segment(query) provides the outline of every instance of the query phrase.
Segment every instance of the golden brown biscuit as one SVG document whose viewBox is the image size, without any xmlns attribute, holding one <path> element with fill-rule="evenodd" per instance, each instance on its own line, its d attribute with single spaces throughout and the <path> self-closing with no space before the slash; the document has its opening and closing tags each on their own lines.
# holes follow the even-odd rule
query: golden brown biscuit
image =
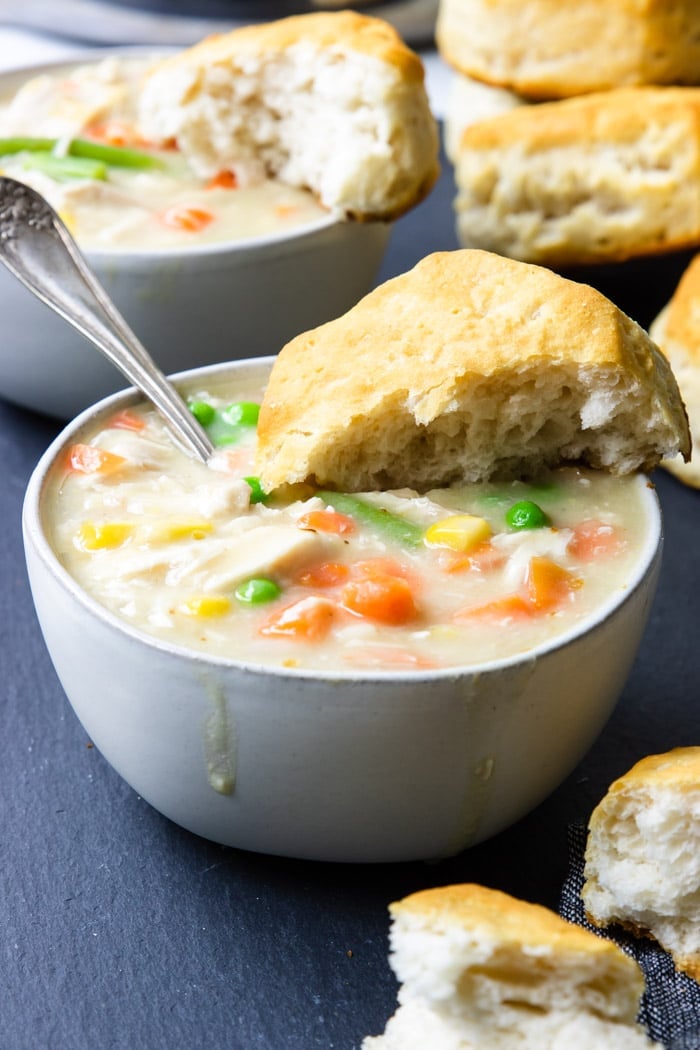
<svg viewBox="0 0 700 1050">
<path fill-rule="evenodd" d="M 260 25 L 247 26 L 207 40 L 164 61 L 146 81 L 140 102 L 139 123 L 145 138 L 161 142 L 174 139 L 197 172 L 204 177 L 230 167 L 244 179 L 260 169 L 292 185 L 311 188 L 331 211 L 361 219 L 392 219 L 409 209 L 428 193 L 438 174 L 438 134 L 425 91 L 423 64 L 386 22 L 348 11 L 302 15 Z"/>
<path fill-rule="evenodd" d="M 582 897 L 590 920 L 601 928 L 616 923 L 653 938 L 673 956 L 677 968 L 700 980 L 700 747 L 684 747 L 642 759 L 612 785 L 590 818 Z"/>
<path fill-rule="evenodd" d="M 695 458 L 686 464 L 678 457 L 665 461 L 662 465 L 688 486 L 700 488 L 700 255 L 696 255 L 689 265 L 670 301 L 650 326 L 650 336 L 662 349 L 670 361 L 688 412 Z"/>
<path fill-rule="evenodd" d="M 569 923 L 548 909 L 478 885 L 464 884 L 421 891 L 391 905 L 391 964 L 401 984 L 398 1009 L 382 1036 L 365 1040 L 364 1050 L 416 1050 L 420 1047 L 443 1050 L 534 1048 L 573 1046 L 580 1050 L 629 1050 L 654 1046 L 635 1023 L 644 983 L 639 966 L 612 942 Z"/>
<path fill-rule="evenodd" d="M 559 0 L 440 0 L 436 32 L 438 46 L 445 59 L 458 70 L 489 83 L 508 87 L 531 98 L 559 98 L 627 85 L 700 83 L 700 6 L 696 0 L 579 0 L 575 3 L 563 3 Z"/>
<path fill-rule="evenodd" d="M 643 330 L 595 289 L 565 279 L 548 270 L 478 251 L 463 250 L 429 255 L 412 270 L 376 288 L 343 316 L 294 339 L 277 356 L 260 412 L 257 468 L 266 489 L 305 480 L 352 491 L 408 486 L 422 488 L 501 475 L 522 475 L 566 461 L 582 461 L 620 473 L 652 468 L 663 455 L 688 452 L 689 436 L 683 407 L 670 366 Z"/>
<path fill-rule="evenodd" d="M 622 260 L 690 247 L 700 243 L 700 88 L 623 88 L 613 91 L 531 107 L 524 106 L 469 126 L 462 135 L 454 161 L 458 192 L 455 203 L 458 235 L 464 247 L 478 247 L 527 261 L 559 266 Z"/>
</svg>

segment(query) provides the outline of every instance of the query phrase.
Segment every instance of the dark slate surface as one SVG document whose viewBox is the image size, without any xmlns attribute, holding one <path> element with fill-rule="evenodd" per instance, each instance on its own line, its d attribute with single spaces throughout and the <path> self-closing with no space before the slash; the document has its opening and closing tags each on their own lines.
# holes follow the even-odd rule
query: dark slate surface
<svg viewBox="0 0 700 1050">
<path fill-rule="evenodd" d="M 22 492 L 35 463 L 59 424 L 0 401 L 0 446 L 2 517 L 0 532 L 0 680 L 3 700 L 0 739 L 0 1049 L 5 1050 L 180 1050 L 247 1050 L 258 1047 L 274 1050 L 353 1050 L 366 1034 L 379 1032 L 395 1005 L 396 984 L 387 965 L 387 903 L 419 888 L 457 881 L 477 881 L 556 907 L 566 871 L 568 824 L 584 821 L 610 782 L 644 754 L 700 741 L 698 706 L 700 679 L 699 493 L 684 488 L 664 473 L 657 480 L 666 520 L 666 548 L 661 582 L 643 647 L 613 718 L 579 769 L 534 813 L 495 839 L 445 862 L 361 867 L 325 865 L 252 855 L 213 845 L 174 826 L 137 797 L 90 745 L 55 677 L 36 622 L 24 570 L 20 525 Z M 381 278 L 407 268 L 429 251 L 456 247 L 451 214 L 452 181 L 446 172 L 432 197 L 397 225 Z M 584 273 L 645 325 L 663 304 L 686 260 L 677 257 Z"/>
</svg>

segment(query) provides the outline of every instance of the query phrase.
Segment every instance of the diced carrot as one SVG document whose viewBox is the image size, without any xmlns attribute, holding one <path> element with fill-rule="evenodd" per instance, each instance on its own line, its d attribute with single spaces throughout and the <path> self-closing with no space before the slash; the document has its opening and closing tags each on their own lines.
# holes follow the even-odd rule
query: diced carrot
<svg viewBox="0 0 700 1050">
<path fill-rule="evenodd" d="M 209 189 L 236 189 L 238 186 L 238 181 L 235 173 L 229 170 L 222 170 L 212 177 L 208 182 L 206 188 Z"/>
<path fill-rule="evenodd" d="M 398 625 L 407 623 L 415 619 L 418 613 L 412 587 L 408 581 L 398 576 L 377 573 L 371 576 L 351 581 L 343 588 L 342 595 L 343 605 L 352 612 L 372 620 L 389 625 Z"/>
<path fill-rule="evenodd" d="M 77 473 L 90 474 L 98 473 L 108 475 L 118 470 L 127 462 L 125 458 L 93 445 L 79 443 L 72 446 L 68 452 L 68 467 Z"/>
<path fill-rule="evenodd" d="M 297 519 L 297 525 L 301 529 L 340 535 L 352 534 L 356 528 L 355 522 L 348 516 L 335 511 L 321 509 L 308 512 Z"/>
<path fill-rule="evenodd" d="M 254 458 L 254 450 L 252 446 L 240 446 L 227 449 L 217 449 L 210 465 L 213 469 L 225 473 L 229 473 L 241 476 L 252 473 Z"/>
<path fill-rule="evenodd" d="M 527 598 L 535 610 L 542 612 L 552 611 L 563 604 L 573 592 L 582 585 L 582 581 L 557 563 L 548 558 L 540 556 L 530 558 L 526 580 Z"/>
<path fill-rule="evenodd" d="M 567 546 L 567 551 L 574 557 L 582 561 L 590 561 L 600 558 L 611 557 L 619 553 L 624 549 L 625 541 L 616 528 L 612 525 L 593 519 L 588 519 L 574 527 L 572 537 Z"/>
<path fill-rule="evenodd" d="M 286 204 L 280 204 L 275 207 L 275 212 L 278 217 L 284 219 L 296 215 L 299 209 L 296 205 Z"/>
<path fill-rule="evenodd" d="M 67 77 L 60 80 L 57 86 L 60 92 L 70 97 L 80 94 L 80 84 L 74 79 L 70 77 Z"/>
<path fill-rule="evenodd" d="M 486 572 L 497 569 L 504 564 L 507 559 L 506 554 L 493 544 L 487 542 L 480 545 L 470 553 L 465 554 L 443 548 L 437 552 L 437 560 L 441 569 L 448 573 L 455 573 L 465 571 L 473 571 Z"/>
<path fill-rule="evenodd" d="M 118 147 L 133 145 L 140 141 L 132 125 L 121 121 L 111 120 L 105 122 L 92 124 L 85 128 L 86 137 Z"/>
<path fill-rule="evenodd" d="M 439 666 L 437 662 L 423 655 L 401 647 L 383 646 L 364 646 L 347 649 L 343 654 L 343 661 L 353 666 L 366 666 L 414 669 L 430 669 Z"/>
<path fill-rule="evenodd" d="M 355 562 L 352 567 L 353 575 L 359 578 L 370 578 L 387 575 L 405 579 L 410 578 L 413 574 L 410 568 L 398 560 L 390 557 L 376 557 Z"/>
<path fill-rule="evenodd" d="M 328 561 L 306 568 L 297 576 L 296 581 L 299 585 L 315 588 L 328 588 L 341 585 L 348 580 L 350 572 L 349 567 L 342 563 Z"/>
<path fill-rule="evenodd" d="M 328 599 L 315 596 L 310 596 L 296 601 L 282 609 L 274 611 L 259 628 L 261 634 L 268 636 L 282 636 L 310 642 L 320 642 L 329 632 L 336 614 L 336 606 Z"/>
<path fill-rule="evenodd" d="M 535 610 L 527 600 L 520 595 L 512 594 L 489 602 L 479 606 L 467 607 L 456 612 L 453 617 L 453 621 L 459 623 L 466 623 L 472 621 L 487 621 L 495 623 L 506 623 L 528 619 L 534 614 Z"/>
<path fill-rule="evenodd" d="M 191 232 L 199 232 L 211 223 L 215 218 L 213 212 L 198 206 L 175 205 L 161 214 L 162 220 L 166 226 Z"/>
<path fill-rule="evenodd" d="M 122 429 L 132 431 L 140 431 L 144 429 L 146 425 L 145 419 L 127 408 L 118 413 L 110 419 L 108 424 L 110 428 Z"/>
</svg>

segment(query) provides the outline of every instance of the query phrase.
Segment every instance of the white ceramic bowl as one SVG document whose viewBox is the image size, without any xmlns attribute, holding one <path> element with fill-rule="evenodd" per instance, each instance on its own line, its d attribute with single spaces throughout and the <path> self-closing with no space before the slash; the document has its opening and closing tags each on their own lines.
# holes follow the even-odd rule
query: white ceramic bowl
<svg viewBox="0 0 700 1050">
<path fill-rule="evenodd" d="M 91 599 L 60 565 L 46 536 L 52 510 L 47 497 L 47 480 L 63 461 L 67 448 L 135 397 L 128 393 L 106 399 L 70 424 L 42 457 L 28 486 L 23 518 L 27 562 L 36 609 L 53 662 L 75 712 L 95 745 L 133 788 L 163 814 L 193 832 L 228 845 L 267 853 L 334 861 L 401 861 L 444 857 L 491 836 L 531 810 L 571 772 L 598 735 L 619 696 L 633 660 L 653 597 L 661 554 L 661 516 L 654 490 L 639 476 L 648 533 L 625 592 L 604 604 L 597 616 L 566 635 L 521 656 L 466 669 L 393 673 L 339 671 L 336 678 L 317 672 L 268 668 L 215 658 L 171 645 L 139 633 Z M 270 359 L 199 369 L 175 378 L 201 389 L 226 374 L 263 381 Z"/>
<path fill-rule="evenodd" d="M 293 336 L 345 312 L 372 287 L 391 233 L 391 224 L 344 222 L 329 216 L 299 230 L 239 242 L 178 250 L 92 250 L 84 252 L 96 275 L 162 370 L 168 373 L 205 364 L 274 354 Z M 0 315 L 3 319 L 3 352 L 0 373 L 0 396 L 24 406 L 66 420 L 105 395 L 125 387 L 123 376 L 82 337 L 35 298 L 0 264 Z M 74 56 L 71 60 L 24 68 L 0 74 L 0 99 L 7 98 L 31 77 L 94 60 L 94 54 Z"/>
</svg>

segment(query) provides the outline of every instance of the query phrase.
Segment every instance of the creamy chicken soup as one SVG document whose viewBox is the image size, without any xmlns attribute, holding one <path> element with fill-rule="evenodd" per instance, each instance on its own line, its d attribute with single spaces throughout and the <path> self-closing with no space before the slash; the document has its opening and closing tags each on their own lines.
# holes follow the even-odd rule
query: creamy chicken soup
<svg viewBox="0 0 700 1050">
<path fill-rule="evenodd" d="M 647 527 L 638 480 L 572 468 L 551 472 L 533 482 L 491 483 L 435 490 L 421 495 L 407 490 L 349 495 L 299 486 L 265 497 L 253 470 L 260 389 L 241 387 L 223 392 L 195 391 L 189 404 L 218 446 L 210 466 L 201 465 L 175 448 L 154 411 L 144 406 L 118 412 L 98 431 L 71 447 L 51 482 L 52 543 L 63 565 L 88 593 L 130 625 L 157 638 L 212 655 L 268 665 L 331 670 L 417 670 L 474 664 L 526 652 L 591 616 L 611 595 L 625 591 Z"/>
<path fill-rule="evenodd" d="M 33 186 L 51 202 L 82 246 L 89 249 L 167 249 L 238 240 L 278 233 L 322 220 L 328 213 L 311 194 L 266 177 L 262 167 L 249 164 L 221 172 L 205 181 L 195 176 L 173 142 L 171 149 L 156 149 L 140 139 L 135 119 L 139 86 L 151 63 L 143 59 L 110 58 L 98 63 L 34 77 L 0 107 L 0 172 Z"/>
</svg>

